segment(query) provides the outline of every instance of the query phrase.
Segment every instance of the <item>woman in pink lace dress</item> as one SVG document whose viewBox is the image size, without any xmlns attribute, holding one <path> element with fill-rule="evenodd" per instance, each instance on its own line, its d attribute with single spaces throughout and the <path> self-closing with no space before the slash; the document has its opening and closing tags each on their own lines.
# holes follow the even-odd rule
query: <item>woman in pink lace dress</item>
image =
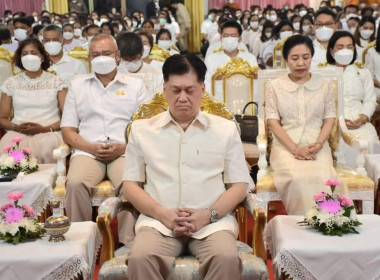
<svg viewBox="0 0 380 280">
<path fill-rule="evenodd" d="M 327 141 L 331 133 L 336 115 L 334 97 L 332 86 L 319 75 L 310 73 L 311 60 L 314 53 L 313 45 L 311 39 L 302 35 L 294 35 L 285 42 L 283 49 L 283 55 L 287 62 L 290 73 L 273 80 L 267 84 L 265 100 L 265 116 L 268 126 L 274 137 L 270 157 L 270 163 L 275 172 L 274 179 L 276 188 L 280 194 L 288 214 L 304 214 L 314 205 L 313 196 L 317 191 L 329 191 L 324 184 L 327 179 L 336 176 L 333 164 L 331 151 Z"/>
</svg>

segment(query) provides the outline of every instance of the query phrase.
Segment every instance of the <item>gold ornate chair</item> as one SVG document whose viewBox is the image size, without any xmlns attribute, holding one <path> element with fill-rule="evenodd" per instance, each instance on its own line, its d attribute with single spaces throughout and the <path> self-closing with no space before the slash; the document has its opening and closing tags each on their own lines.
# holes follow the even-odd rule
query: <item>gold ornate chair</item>
<svg viewBox="0 0 380 280">
<path fill-rule="evenodd" d="M 1 72 L 0 79 L 0 86 L 4 83 L 6 79 L 12 76 L 14 72 L 14 68 L 12 62 L 13 53 L 4 47 L 0 46 L 0 74 Z"/>
<path fill-rule="evenodd" d="M 100 259 L 101 269 L 99 273 L 99 279 L 128 279 L 128 268 L 126 264 L 126 257 L 131 248 L 132 244 L 128 244 L 114 252 L 114 241 L 110 226 L 111 222 L 118 212 L 124 210 L 136 213 L 132 205 L 127 202 L 122 202 L 120 198 L 109 198 L 100 206 L 97 221 L 98 227 L 102 235 L 103 243 Z M 256 224 L 253 234 L 253 249 L 243 242 L 237 241 L 237 245 L 239 250 L 239 255 L 243 263 L 243 279 L 268 279 L 267 270 L 265 265 L 266 257 L 266 253 L 263 242 L 263 226 L 266 220 L 266 213 L 263 206 L 256 198 L 253 194 L 248 194 L 243 205 L 252 213 Z M 185 255 L 177 258 L 173 267 L 172 279 L 200 279 L 199 264 L 195 257 Z M 150 118 L 168 109 L 168 105 L 162 93 L 155 95 L 153 99 L 148 103 L 142 105 L 137 113 L 133 115 L 133 120 Z M 233 121 L 233 115 L 223 104 L 212 99 L 206 94 L 201 103 L 201 110 L 205 112 L 223 117 Z M 239 215 L 245 212 L 239 211 L 243 206 L 239 206 L 237 210 L 239 225 L 239 232 L 246 234 L 246 228 Z M 129 135 L 130 124 L 125 134 Z"/>
<path fill-rule="evenodd" d="M 91 65 L 89 59 L 89 54 L 87 49 L 81 46 L 76 46 L 68 52 L 68 55 L 82 62 L 86 68 L 89 74 L 91 71 Z"/>
<path fill-rule="evenodd" d="M 282 52 L 283 46 L 285 42 L 289 37 L 279 41 L 275 46 L 273 50 L 273 69 L 286 68 L 286 62 L 282 54 Z"/>
<path fill-rule="evenodd" d="M 368 54 L 369 49 L 376 47 L 376 40 L 372 42 L 367 45 L 364 49 L 362 53 L 362 60 L 364 66 L 365 64 L 366 58 L 367 52 Z"/>
<path fill-rule="evenodd" d="M 216 97 L 217 87 L 222 83 L 222 100 L 231 111 L 235 114 L 241 114 L 245 104 L 251 101 L 257 101 L 258 99 L 257 83 L 255 83 L 255 79 L 257 79 L 257 75 L 259 68 L 256 66 L 251 66 L 248 62 L 241 58 L 238 57 L 231 60 L 224 66 L 218 68 L 211 78 L 211 85 L 212 95 Z M 256 165 L 258 158 L 257 145 L 249 143 L 243 143 L 244 150 L 246 159 L 251 166 Z M 256 115 L 256 109 L 254 106 L 250 106 L 249 114 Z"/>
<path fill-rule="evenodd" d="M 163 62 L 168 58 L 171 56 L 170 52 L 166 50 L 163 49 L 156 44 L 153 44 L 153 46 L 149 55 L 149 58 L 153 60 L 157 60 L 158 61 Z"/>
<path fill-rule="evenodd" d="M 364 168 L 364 155 L 367 151 L 368 143 L 350 134 L 347 128 L 344 120 L 344 116 L 342 84 L 342 68 L 321 68 L 311 71 L 314 73 L 318 73 L 334 83 L 338 119 L 337 117 L 332 135 L 328 141 L 333 152 L 335 169 L 338 175 L 338 179 L 344 182 L 348 188 L 350 197 L 354 200 L 361 201 L 363 214 L 373 214 L 374 210 L 374 182 L 366 176 L 366 172 Z M 270 148 L 270 140 L 271 136 L 266 126 L 265 121 L 264 101 L 265 99 L 265 84 L 270 81 L 289 72 L 285 69 L 259 71 L 258 77 L 260 90 L 261 94 L 259 108 L 259 112 L 260 118 L 258 142 L 259 158 L 258 164 L 259 168 L 258 175 L 258 181 L 256 185 L 256 192 L 258 199 L 262 199 L 267 208 L 269 201 L 281 201 L 280 196 L 275 187 L 273 175 L 273 171 L 268 163 Z M 357 166 L 355 170 L 350 169 L 344 164 L 345 158 L 342 152 L 344 142 L 358 151 Z"/>
</svg>

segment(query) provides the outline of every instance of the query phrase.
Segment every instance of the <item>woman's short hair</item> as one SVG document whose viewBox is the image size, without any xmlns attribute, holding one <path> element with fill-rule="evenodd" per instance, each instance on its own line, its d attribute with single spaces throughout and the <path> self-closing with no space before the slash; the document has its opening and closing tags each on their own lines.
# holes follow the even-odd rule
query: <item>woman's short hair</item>
<svg viewBox="0 0 380 280">
<path fill-rule="evenodd" d="M 279 38 L 279 35 L 281 28 L 287 25 L 291 27 L 292 31 L 294 31 L 294 29 L 293 25 L 289 20 L 285 19 L 286 20 L 282 20 L 275 26 L 274 26 L 272 34 L 272 38 L 273 36 L 275 39 Z"/>
<path fill-rule="evenodd" d="M 185 55 L 175 54 L 167 59 L 163 65 L 162 69 L 164 81 L 167 82 L 171 75 L 182 75 L 193 72 L 197 77 L 197 81 L 200 83 L 204 83 L 207 68 L 205 64 L 198 56 L 193 54 Z"/>
<path fill-rule="evenodd" d="M 156 43 L 158 43 L 159 38 L 160 40 L 161 35 L 166 33 L 166 35 L 167 33 L 171 41 L 172 37 L 170 31 L 167 29 L 161 29 L 157 32 L 156 37 Z"/>
<path fill-rule="evenodd" d="M 26 46 L 31 44 L 35 46 L 41 54 L 42 55 L 42 59 L 41 68 L 45 71 L 50 67 L 51 63 L 49 56 L 49 55 L 46 51 L 43 45 L 38 39 L 32 38 L 28 38 L 22 41 L 21 41 L 14 55 L 13 60 L 14 65 L 23 70 L 25 70 L 24 66 L 23 66 L 21 61 L 22 53 L 23 50 Z"/>
<path fill-rule="evenodd" d="M 331 55 L 331 51 L 334 47 L 338 39 L 345 37 L 349 37 L 351 38 L 354 49 L 354 53 L 352 61 L 350 63 L 351 65 L 355 61 L 357 56 L 357 52 L 353 35 L 350 32 L 346 31 L 339 30 L 339 31 L 334 32 L 328 43 L 326 57 L 328 64 L 335 65 L 335 61 L 336 62 L 332 54 Z"/>
<path fill-rule="evenodd" d="M 116 38 L 117 45 L 119 50 L 120 50 L 121 56 L 122 58 L 129 57 L 127 58 L 132 58 L 138 55 L 143 53 L 143 45 L 141 37 L 137 34 L 132 32 L 127 32 L 123 31 L 118 34 Z"/>
<path fill-rule="evenodd" d="M 314 54 L 314 49 L 312 40 L 307 36 L 299 34 L 295 34 L 295 35 L 289 37 L 285 42 L 283 46 L 282 53 L 285 60 L 289 59 L 288 58 L 289 52 L 290 54 L 291 49 L 298 45 L 304 45 L 309 48 L 312 57 Z"/>
<path fill-rule="evenodd" d="M 148 38 L 149 43 L 152 49 L 154 42 L 154 40 L 152 34 L 151 36 L 148 32 L 141 30 L 136 31 L 134 32 L 140 36 L 144 36 Z"/>
</svg>

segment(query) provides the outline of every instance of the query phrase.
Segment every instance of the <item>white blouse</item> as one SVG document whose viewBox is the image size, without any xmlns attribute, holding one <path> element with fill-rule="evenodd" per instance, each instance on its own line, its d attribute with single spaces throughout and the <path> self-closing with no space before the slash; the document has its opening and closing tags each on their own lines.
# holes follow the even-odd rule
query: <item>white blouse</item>
<svg viewBox="0 0 380 280">
<path fill-rule="evenodd" d="M 40 77 L 33 79 L 30 78 L 23 72 L 15 76 L 8 78 L 4 83 L 1 89 L 4 93 L 11 97 L 13 105 L 14 115 L 12 122 L 16 124 L 21 124 L 27 122 L 34 122 L 43 126 L 47 126 L 60 120 L 60 113 L 58 101 L 58 92 L 67 87 L 63 81 L 59 76 L 43 71 Z"/>
</svg>

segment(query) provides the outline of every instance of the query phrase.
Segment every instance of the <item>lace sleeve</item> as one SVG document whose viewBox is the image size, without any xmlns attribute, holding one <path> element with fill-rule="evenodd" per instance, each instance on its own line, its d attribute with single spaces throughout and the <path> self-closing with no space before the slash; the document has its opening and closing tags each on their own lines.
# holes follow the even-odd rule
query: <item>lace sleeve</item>
<svg viewBox="0 0 380 280">
<path fill-rule="evenodd" d="M 278 109 L 277 98 L 275 92 L 274 93 L 272 82 L 268 82 L 265 86 L 265 119 L 275 119 L 280 120 L 280 115 L 279 117 Z"/>
<path fill-rule="evenodd" d="M 60 91 L 65 88 L 68 88 L 68 84 L 67 86 L 66 84 L 62 79 L 62 78 L 58 76 L 54 76 L 54 87 L 59 91 Z"/>
<path fill-rule="evenodd" d="M 334 91 L 337 91 L 337 85 L 333 83 L 335 82 L 330 82 L 329 84 L 328 82 L 327 88 L 325 94 L 325 104 L 324 119 L 331 118 L 336 118 L 336 109 L 335 96 L 339 95 L 338 94 L 338 93 Z"/>
</svg>

